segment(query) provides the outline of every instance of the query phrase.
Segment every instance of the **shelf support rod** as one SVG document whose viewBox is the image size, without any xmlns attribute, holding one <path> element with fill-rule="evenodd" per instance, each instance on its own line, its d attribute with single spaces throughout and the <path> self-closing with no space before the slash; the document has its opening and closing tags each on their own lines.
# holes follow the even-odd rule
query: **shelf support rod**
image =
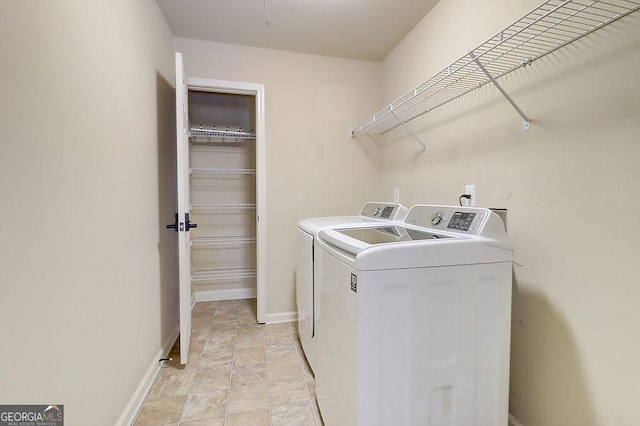
<svg viewBox="0 0 640 426">
<path fill-rule="evenodd" d="M 530 120 L 501 86 L 482 64 L 472 51 L 471 53 L 470 51 L 469 56 L 476 64 L 480 69 L 489 79 L 493 84 L 501 93 L 513 107 L 524 120 L 524 129 L 529 131 L 530 125 Z"/>
<path fill-rule="evenodd" d="M 428 151 L 427 148 L 424 144 L 415 134 L 409 127 L 406 123 L 401 120 L 396 114 L 393 109 L 390 109 L 391 114 L 392 114 L 402 127 L 412 136 L 415 141 L 423 147 L 423 152 L 425 155 Z"/>
</svg>

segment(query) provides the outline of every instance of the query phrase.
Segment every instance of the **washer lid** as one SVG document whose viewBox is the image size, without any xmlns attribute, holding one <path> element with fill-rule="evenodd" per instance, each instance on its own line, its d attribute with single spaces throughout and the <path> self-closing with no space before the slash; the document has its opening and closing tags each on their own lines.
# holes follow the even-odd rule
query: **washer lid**
<svg viewBox="0 0 640 426">
<path fill-rule="evenodd" d="M 391 237 L 386 235 L 387 241 L 378 240 L 373 244 L 342 233 L 337 229 L 324 229 L 319 234 L 319 244 L 322 249 L 331 255 L 359 270 L 376 270 L 418 268 L 440 266 L 450 266 L 511 261 L 512 253 L 510 249 L 493 240 L 476 236 L 448 236 L 448 238 L 435 238 L 402 240 L 408 237 L 409 233 L 395 241 L 388 241 Z"/>
<path fill-rule="evenodd" d="M 448 241 L 469 240 L 470 236 L 465 236 L 435 232 L 428 229 L 396 225 L 373 225 L 358 227 L 328 227 L 319 232 L 319 239 L 326 244 L 354 257 L 367 255 L 381 250 L 388 253 L 407 250 L 413 247 L 439 245 Z"/>
<path fill-rule="evenodd" d="M 474 264 L 512 261 L 512 253 L 501 219 L 488 209 L 453 206 L 416 205 L 412 207 L 403 223 L 382 223 L 359 226 L 329 227 L 318 233 L 320 246 L 334 256 L 360 270 L 373 270 Z"/>
</svg>

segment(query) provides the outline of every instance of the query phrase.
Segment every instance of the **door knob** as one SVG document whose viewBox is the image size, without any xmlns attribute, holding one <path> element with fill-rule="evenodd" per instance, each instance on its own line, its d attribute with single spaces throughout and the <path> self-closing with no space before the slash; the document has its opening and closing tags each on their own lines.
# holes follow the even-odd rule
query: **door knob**
<svg viewBox="0 0 640 426">
<path fill-rule="evenodd" d="M 176 213 L 175 216 L 175 222 L 172 224 L 170 224 L 166 225 L 166 228 L 169 229 L 174 229 L 176 233 L 177 231 L 178 233 L 178 213 Z"/>
<path fill-rule="evenodd" d="M 193 224 L 190 222 L 189 213 L 185 213 L 185 220 L 186 226 L 185 231 L 189 231 L 192 228 L 197 228 L 198 225 L 197 224 Z"/>
</svg>

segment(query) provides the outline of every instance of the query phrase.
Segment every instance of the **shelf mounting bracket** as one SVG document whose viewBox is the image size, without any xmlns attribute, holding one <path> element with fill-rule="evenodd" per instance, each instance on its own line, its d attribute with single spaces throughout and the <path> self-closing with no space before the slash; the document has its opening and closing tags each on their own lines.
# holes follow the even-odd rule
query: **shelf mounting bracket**
<svg viewBox="0 0 640 426">
<path fill-rule="evenodd" d="M 424 155 L 428 153 L 427 147 L 424 144 L 415 134 L 409 127 L 406 123 L 401 120 L 393 110 L 392 108 L 390 111 L 393 116 L 399 123 L 412 137 L 418 144 L 422 146 Z"/>
<path fill-rule="evenodd" d="M 489 79 L 493 84 L 513 107 L 524 120 L 524 124 L 523 126 L 525 130 L 529 130 L 530 126 L 530 120 L 501 86 L 496 80 L 488 71 L 475 55 L 473 52 L 469 52 L 469 56 L 476 64 L 479 68 Z"/>
</svg>

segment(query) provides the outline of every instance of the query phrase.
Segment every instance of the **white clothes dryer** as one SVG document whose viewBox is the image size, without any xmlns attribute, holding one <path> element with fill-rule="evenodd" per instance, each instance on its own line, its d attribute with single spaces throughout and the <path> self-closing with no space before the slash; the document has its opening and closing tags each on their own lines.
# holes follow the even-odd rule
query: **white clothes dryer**
<svg viewBox="0 0 640 426">
<path fill-rule="evenodd" d="M 368 226 L 382 222 L 400 222 L 406 217 L 407 207 L 397 203 L 375 202 L 367 202 L 362 208 L 358 216 L 342 216 L 310 218 L 300 221 L 298 225 L 296 277 L 296 298 L 298 313 L 298 331 L 302 347 L 311 369 L 315 371 L 315 351 L 314 340 L 315 330 L 314 311 L 318 309 L 319 299 L 319 287 L 315 286 L 314 261 L 314 250 L 319 232 L 328 227 L 351 227 Z"/>
<path fill-rule="evenodd" d="M 317 263 L 321 308 L 316 317 L 316 395 L 325 424 L 333 426 L 412 425 L 507 425 L 508 411 L 512 255 L 501 219 L 486 208 L 415 205 L 410 209 L 402 225 L 388 224 L 344 229 L 326 228 L 319 232 Z"/>
</svg>

